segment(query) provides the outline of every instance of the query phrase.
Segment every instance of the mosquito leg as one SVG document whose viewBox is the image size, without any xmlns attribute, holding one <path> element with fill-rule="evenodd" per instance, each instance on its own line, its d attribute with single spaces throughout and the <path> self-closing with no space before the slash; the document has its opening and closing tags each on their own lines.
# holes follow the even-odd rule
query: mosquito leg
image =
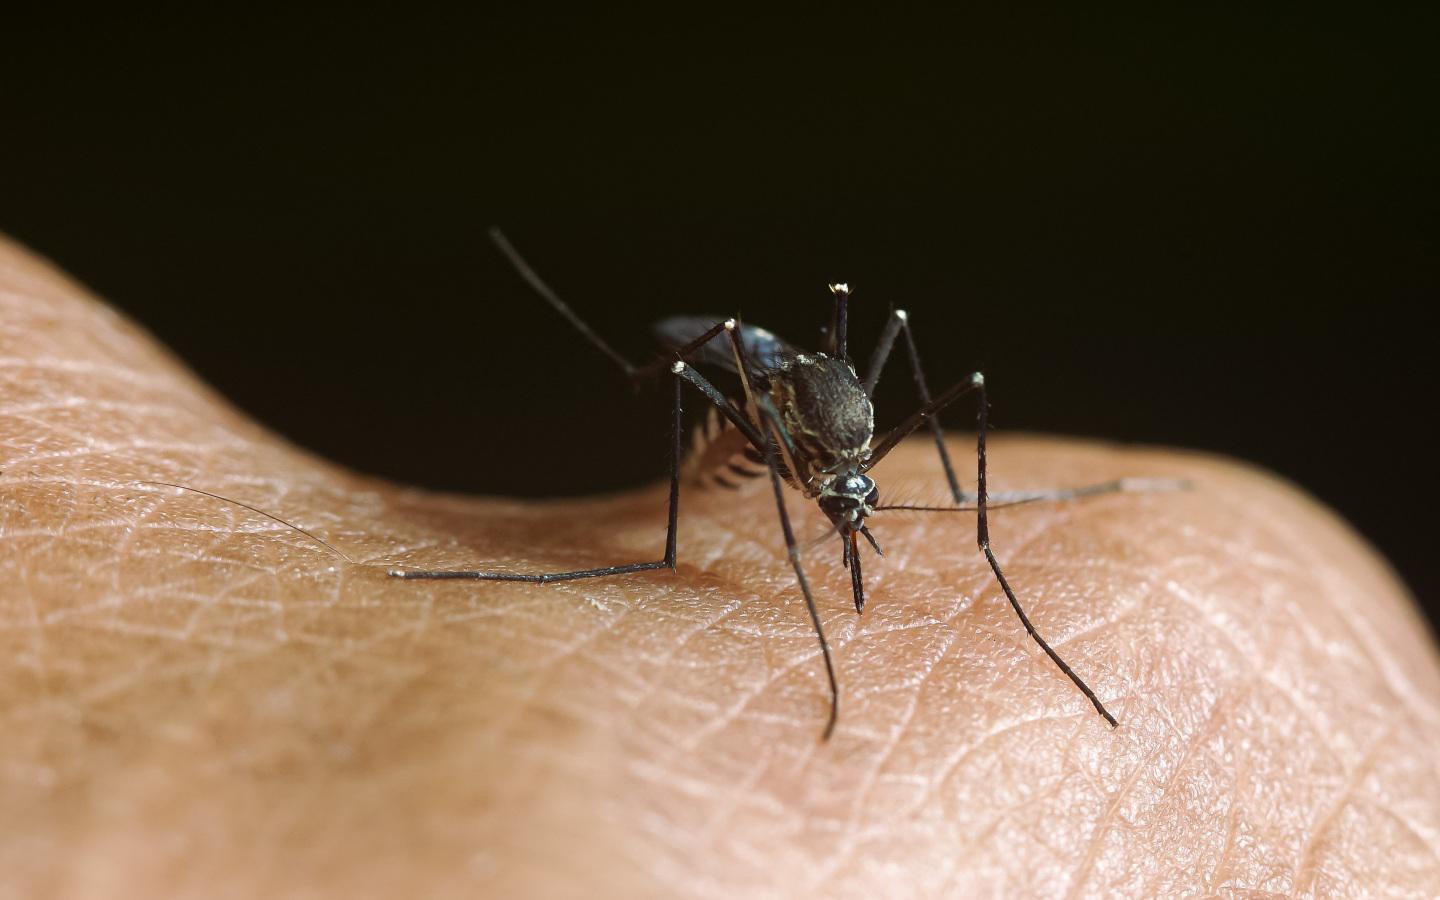
<svg viewBox="0 0 1440 900">
<path fill-rule="evenodd" d="M 987 509 L 993 509 L 1049 502 L 1061 502 L 1115 493 L 1150 493 L 1173 492 L 1189 490 L 1191 485 L 1186 479 L 1127 477 L 1073 488 L 1007 491 L 999 492 L 987 491 Z M 920 504 L 881 504 L 874 511 L 974 512 L 978 507 L 967 505 L 945 506 Z"/>
<path fill-rule="evenodd" d="M 848 343 L 848 308 L 850 293 L 848 284 L 837 283 L 828 285 L 835 298 L 835 304 L 828 336 L 830 356 L 849 362 Z"/>
<path fill-rule="evenodd" d="M 981 388 L 983 384 L 983 376 L 978 372 L 953 385 L 939 396 L 924 405 L 889 433 L 872 452 L 861 471 L 868 471 L 876 465 L 907 436 L 928 420 L 932 420 L 940 411 L 957 399 L 973 390 Z"/>
<path fill-rule="evenodd" d="M 665 556 L 662 560 L 552 573 L 507 573 L 476 570 L 427 570 L 391 569 L 389 575 L 405 579 L 458 579 L 539 583 L 616 575 L 675 567 L 677 538 L 680 465 L 682 438 L 682 384 L 675 378 L 671 443 L 671 479 Z M 588 340 L 622 369 L 632 379 L 648 372 L 651 367 L 637 367 L 621 356 L 562 300 L 539 276 L 508 240 L 500 229 L 491 227 L 489 237 L 534 291 L 561 314 Z M 758 432 L 721 396 L 712 389 L 710 398 L 750 440 L 759 440 Z M 675 352 L 680 360 L 725 331 L 731 324 L 721 322 Z"/>
<path fill-rule="evenodd" d="M 903 310 L 892 310 L 868 362 L 865 379 L 862 383 L 862 387 L 867 396 L 873 398 L 874 391 L 884 367 L 892 350 L 900 329 L 904 323 L 907 315 Z"/>
<path fill-rule="evenodd" d="M 839 688 L 831 651 L 803 565 L 786 505 L 775 444 L 770 438 L 772 431 L 779 435 L 784 435 L 784 428 L 774 410 L 768 403 L 759 407 L 767 425 L 763 439 L 755 445 L 763 452 L 766 460 L 788 556 L 794 571 L 818 640 L 831 695 L 829 715 L 821 738 L 826 741 L 832 736 L 838 720 Z M 727 324 L 740 375 L 747 395 L 753 393 L 749 381 L 749 368 L 737 321 L 732 320 Z M 858 578 L 859 566 L 858 555 L 852 552 L 852 572 Z"/>
<path fill-rule="evenodd" d="M 987 495 L 992 509 L 998 504 L 1012 505 L 1045 502 L 1059 502 L 1117 493 L 1155 493 L 1184 491 L 1190 489 L 1190 483 L 1183 479 L 1135 477 L 1127 477 L 1078 487 L 1042 490 L 991 492 Z"/>
<path fill-rule="evenodd" d="M 898 335 L 903 334 L 909 357 L 913 377 L 922 406 L 931 404 L 931 397 L 918 352 L 908 321 L 908 313 L 902 309 L 894 309 L 891 313 L 869 362 L 863 387 L 867 397 L 871 397 Z M 963 504 L 969 499 L 962 490 L 946 447 L 942 427 L 937 417 L 931 417 L 930 424 L 938 454 L 949 486 L 956 504 Z"/>
<path fill-rule="evenodd" d="M 632 380 L 636 382 L 659 373 L 668 368 L 673 368 L 672 364 L 676 358 L 685 359 L 705 344 L 727 329 L 727 322 L 719 322 L 712 326 L 698 337 L 679 348 L 643 366 L 635 367 L 627 373 Z"/>
<path fill-rule="evenodd" d="M 723 410 L 765 456 L 770 475 L 788 555 L 800 587 L 819 642 L 831 694 L 830 714 L 822 738 L 829 739 L 834 730 L 838 717 L 839 690 L 831 652 L 801 560 L 800 553 L 786 508 L 774 444 L 768 436 L 762 437 L 750 423 L 736 413 L 713 386 L 692 367 L 682 361 L 673 364 L 673 372 L 690 382 L 704 393 Z M 766 415 L 774 415 L 767 408 Z M 773 418 L 769 424 L 774 427 Z M 742 373 L 747 370 L 742 366 Z M 743 347 L 739 351 L 743 355 Z"/>
<path fill-rule="evenodd" d="M 966 379 L 954 385 L 918 410 L 893 430 L 874 451 L 864 469 L 871 469 L 903 439 L 949 404 L 973 390 L 979 394 L 977 461 L 978 467 L 977 490 L 977 542 L 1009 602 L 1027 632 L 1046 654 L 1090 701 L 1100 715 L 1113 726 L 1118 724 L 1093 691 L 1043 638 L 1032 624 L 1007 580 L 990 544 L 988 528 L 987 503 L 986 435 L 988 424 L 988 404 L 983 373 L 976 372 Z"/>
<path fill-rule="evenodd" d="M 671 436 L 671 483 L 665 558 L 657 561 L 552 573 L 504 573 L 475 570 L 427 570 L 391 569 L 388 574 L 403 579 L 459 579 L 540 583 L 624 574 L 675 567 L 678 516 L 680 459 L 682 454 L 682 378 L 696 386 L 756 448 L 764 443 L 759 431 L 712 385 L 683 360 L 674 362 L 671 369 L 675 375 Z M 711 328 L 707 337 L 695 341 L 680 350 L 682 354 L 692 352 L 712 336 L 733 329 L 734 319 Z"/>
<path fill-rule="evenodd" d="M 828 719 L 822 734 L 822 740 L 827 740 L 832 736 L 838 720 L 839 688 L 831 652 L 811 589 L 804 571 L 799 550 L 788 514 L 773 445 L 769 440 L 763 442 L 778 513 L 787 549 L 787 553 L 798 582 L 819 643 L 830 690 L 831 699 Z M 858 560 L 852 559 L 853 571 L 858 572 Z"/>
<path fill-rule="evenodd" d="M 491 227 L 488 233 L 492 241 L 526 283 L 544 300 L 555 309 L 584 337 L 613 362 L 633 381 L 659 372 L 668 366 L 672 357 L 684 358 L 725 330 L 725 323 L 718 323 L 689 343 L 675 351 L 671 356 L 643 366 L 636 366 L 620 355 L 567 304 L 557 294 L 533 269 L 498 227 Z"/>
<path fill-rule="evenodd" d="M 983 375 L 977 372 L 970 379 L 978 393 L 978 431 L 977 454 L 978 467 L 977 486 L 977 542 L 1010 604 L 1031 637 L 1046 654 L 1090 701 L 1096 710 L 1113 728 L 1119 723 L 1108 711 L 1095 693 L 1085 682 L 1043 638 L 1032 624 L 1007 580 L 991 547 L 988 529 L 987 497 L 986 437 L 988 422 L 988 406 Z"/>
<path fill-rule="evenodd" d="M 634 376 L 637 368 L 617 352 L 570 308 L 539 276 L 508 240 L 498 227 L 491 227 L 488 233 L 491 240 L 521 276 L 537 294 L 554 308 L 600 351 L 618 365 L 627 376 Z"/>
</svg>

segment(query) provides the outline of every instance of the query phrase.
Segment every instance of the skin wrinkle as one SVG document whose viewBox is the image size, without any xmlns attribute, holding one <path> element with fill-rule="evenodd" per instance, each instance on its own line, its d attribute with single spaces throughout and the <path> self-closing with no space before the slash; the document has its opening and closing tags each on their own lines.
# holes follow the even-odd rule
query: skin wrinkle
<svg viewBox="0 0 1440 900">
<path fill-rule="evenodd" d="M 1111 797 L 1108 807 L 1092 830 L 1084 856 L 1067 893 L 1067 897 L 1072 899 L 1080 896 L 1082 889 L 1093 871 L 1099 857 L 1102 845 L 1107 835 L 1118 823 L 1119 808 L 1129 792 L 1133 790 L 1145 771 L 1147 765 L 1160 755 L 1162 748 L 1157 746 L 1155 750 L 1142 759 L 1141 764 L 1135 766 L 1130 776 Z"/>
<path fill-rule="evenodd" d="M 884 743 L 874 763 L 863 773 L 846 817 L 846 827 L 854 837 L 843 838 L 837 856 L 855 848 L 863 837 L 862 812 L 870 800 L 876 784 L 881 780 L 883 773 L 893 756 L 921 704 L 922 694 L 926 684 L 937 667 L 945 660 L 954 644 L 954 637 L 943 642 L 941 649 L 932 662 L 926 664 L 919 679 L 912 685 L 904 685 L 911 694 L 911 701 L 907 703 L 899 721 L 887 728 L 882 738 Z"/>
<path fill-rule="evenodd" d="M 1086 483 L 1123 475 L 1189 475 L 1191 494 L 1115 496 L 995 512 L 993 543 L 1037 625 L 1121 713 L 1123 728 L 1109 731 L 1025 636 L 974 548 L 974 515 L 886 518 L 886 558 L 867 568 L 875 604 L 858 620 L 847 606 L 848 581 L 828 541 L 804 554 L 837 652 L 844 704 L 835 740 L 819 743 L 825 691 L 816 650 L 764 496 L 684 493 L 678 572 L 562 585 L 410 585 L 383 578 L 383 566 L 496 561 L 513 570 L 654 557 L 663 535 L 664 488 L 575 502 L 478 501 L 397 490 L 326 466 L 248 424 L 122 319 L 3 242 L 0 246 L 0 662 L 0 810 L 0 888 L 31 896 L 283 896 L 321 895 L 914 896 L 1110 896 L 1260 891 L 1429 895 L 1440 893 L 1440 772 L 1430 752 L 1440 734 L 1440 667 L 1391 575 L 1324 510 L 1255 471 L 1194 455 L 1014 438 L 993 443 L 993 485 L 1002 491 Z M 190 484 L 284 515 L 374 568 L 346 565 L 297 535 L 230 505 L 134 484 L 144 479 Z M 921 501 L 943 493 L 932 447 L 902 446 L 877 474 L 883 486 L 913 483 Z M 968 480 L 974 438 L 955 435 L 950 449 Z M 789 497 L 802 535 L 813 511 Z M 598 538 L 581 525 L 599 516 L 614 527 Z"/>
<path fill-rule="evenodd" d="M 603 631 L 603 627 L 582 637 L 581 640 L 548 659 L 539 668 L 539 675 L 530 680 L 524 693 L 514 705 L 509 714 L 497 722 L 495 727 L 498 737 L 503 740 L 505 736 L 517 728 L 525 713 L 531 708 L 537 705 L 542 689 L 553 682 L 561 664 L 575 657 L 580 650 L 591 643 L 593 639 Z"/>
<path fill-rule="evenodd" d="M 776 687 L 781 680 L 806 668 L 818 668 L 820 655 L 817 648 L 796 657 L 778 669 L 771 669 L 767 674 L 766 680 L 759 685 L 759 689 L 742 694 L 736 702 L 721 710 L 722 714 L 695 731 L 691 736 L 680 743 L 680 749 L 691 752 L 710 735 L 723 730 L 744 715 L 756 700 L 768 697 L 771 689 Z M 847 640 L 827 627 L 833 651 L 837 657 L 843 655 Z"/>
<path fill-rule="evenodd" d="M 692 646 L 695 639 L 725 624 L 735 616 L 743 612 L 749 598 L 737 598 L 727 604 L 714 616 L 707 620 L 696 621 L 679 617 L 674 617 L 693 627 L 682 635 L 671 650 L 658 658 L 649 661 L 659 669 L 671 663 Z M 650 693 L 639 697 L 636 705 L 643 705 L 662 685 L 652 680 Z M 756 636 L 764 640 L 764 635 L 757 632 Z M 663 611 L 659 611 L 659 615 L 667 615 Z"/>
<path fill-rule="evenodd" d="M 779 683 L 782 678 L 801 668 L 818 662 L 819 650 L 815 649 L 778 667 L 774 665 L 769 651 L 770 637 L 760 630 L 748 635 L 759 640 L 768 663 L 760 689 L 751 693 L 739 693 L 724 711 L 724 720 L 711 720 L 711 725 L 685 739 L 684 750 L 692 750 L 710 733 L 744 713 L 756 697 L 765 696 L 765 689 Z M 681 638 L 680 645 L 661 662 L 669 662 L 690 646 L 694 639 L 710 630 L 710 625 L 690 630 Z M 746 603 L 756 598 L 738 599 L 720 613 L 711 625 L 717 626 L 724 624 L 746 608 Z M 832 639 L 832 646 L 839 653 L 842 643 L 841 635 L 834 635 Z"/>
<path fill-rule="evenodd" d="M 1232 642 L 1242 662 L 1258 682 L 1274 688 L 1278 697 L 1286 702 L 1311 725 L 1316 734 L 1323 735 L 1329 733 L 1329 729 L 1321 722 L 1309 703 L 1290 686 L 1277 681 L 1264 661 L 1256 662 L 1249 653 L 1245 652 Z M 1207 625 L 1227 640 L 1231 640 L 1229 631 L 1217 629 L 1212 622 L 1202 620 L 1202 624 Z M 1319 744 L 1335 754 L 1337 763 L 1341 762 L 1339 755 L 1334 749 L 1324 744 Z M 1189 598 L 1182 602 L 1193 603 Z"/>
<path fill-rule="evenodd" d="M 1226 832 L 1219 857 L 1209 879 L 1209 883 L 1217 888 L 1227 886 L 1221 875 L 1227 871 L 1231 849 L 1235 846 L 1235 839 L 1237 831 L 1237 811 L 1241 805 L 1233 793 L 1227 799 Z M 1248 757 L 1241 755 L 1237 758 L 1237 784 L 1245 784 L 1247 771 L 1246 762 Z"/>
<path fill-rule="evenodd" d="M 1376 805 L 1377 812 L 1392 819 L 1404 827 L 1416 840 L 1415 842 L 1425 849 L 1433 863 L 1440 865 L 1440 840 L 1440 836 L 1430 829 L 1423 829 L 1391 807 L 1387 806 Z"/>
<path fill-rule="evenodd" d="M 810 877 L 806 894 L 821 893 L 823 885 L 836 882 L 841 867 L 860 854 L 860 848 L 867 840 L 879 834 L 883 834 L 883 826 L 875 824 L 867 826 L 858 826 L 853 817 L 847 823 L 847 827 L 854 829 L 850 838 L 845 839 L 828 861 L 816 867 L 814 874 Z M 1047 715 L 1040 718 L 1029 720 L 1008 726 L 1001 731 L 1009 731 L 1015 728 L 1050 720 Z M 912 807 L 890 818 L 903 820 L 917 811 Z"/>
<path fill-rule="evenodd" d="M 1358 787 L 1377 757 L 1377 752 L 1391 738 L 1392 730 L 1387 726 L 1377 737 L 1346 779 L 1333 798 L 1314 823 L 1301 848 L 1291 883 L 1304 887 L 1313 882 L 1315 875 L 1315 864 L 1312 855 L 1317 845 L 1321 843 L 1347 804 L 1351 802 Z"/>
<path fill-rule="evenodd" d="M 807 768 L 819 745 L 818 742 L 808 742 L 802 746 L 801 755 L 794 766 L 788 767 L 793 771 L 802 771 Z M 847 642 L 843 635 L 835 635 L 830 622 L 825 623 L 830 639 L 837 660 L 843 656 Z M 818 650 L 811 650 L 808 657 L 813 660 L 818 660 L 819 654 Z M 787 673 L 795 670 L 799 664 L 793 662 L 784 669 Z M 781 677 L 770 677 L 767 682 L 772 685 L 778 685 Z M 744 701 L 746 707 L 750 704 L 753 698 L 747 696 Z"/>
<path fill-rule="evenodd" d="M 922 669 L 919 680 L 912 687 L 912 699 L 907 705 L 900 721 L 889 729 L 889 735 L 874 766 L 868 769 L 860 783 L 849 814 L 848 824 L 851 829 L 858 829 L 861 810 L 869 798 L 875 783 L 895 752 L 921 704 L 922 695 L 927 684 L 935 671 L 946 658 L 957 640 L 952 634 L 944 641 L 940 651 L 935 658 Z"/>
</svg>

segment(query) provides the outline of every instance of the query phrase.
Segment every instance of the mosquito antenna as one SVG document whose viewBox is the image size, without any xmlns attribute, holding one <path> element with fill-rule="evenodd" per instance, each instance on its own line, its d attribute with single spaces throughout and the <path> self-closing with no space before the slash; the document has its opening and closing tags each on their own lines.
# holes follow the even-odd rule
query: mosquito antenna
<svg viewBox="0 0 1440 900">
<path fill-rule="evenodd" d="M 636 368 L 616 351 L 581 319 L 537 274 L 513 246 L 498 227 L 493 226 L 488 229 L 489 237 L 518 273 L 541 298 L 545 300 L 572 324 L 587 339 L 621 368 L 627 376 L 634 376 Z"/>
<path fill-rule="evenodd" d="M 243 502 L 204 490 L 179 484 L 157 481 L 139 481 L 140 485 L 163 486 L 190 492 L 241 507 L 287 527 L 303 535 L 352 565 L 362 565 L 318 536 L 309 531 L 264 510 Z"/>
</svg>

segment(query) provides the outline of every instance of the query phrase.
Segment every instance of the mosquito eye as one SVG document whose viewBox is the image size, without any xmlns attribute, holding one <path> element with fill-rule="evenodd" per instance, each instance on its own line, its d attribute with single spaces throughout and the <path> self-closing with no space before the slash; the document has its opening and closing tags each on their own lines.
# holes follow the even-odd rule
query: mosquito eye
<svg viewBox="0 0 1440 900">
<path fill-rule="evenodd" d="M 865 500 L 866 505 L 873 508 L 879 504 L 879 496 L 878 487 L 870 491 Z"/>
</svg>

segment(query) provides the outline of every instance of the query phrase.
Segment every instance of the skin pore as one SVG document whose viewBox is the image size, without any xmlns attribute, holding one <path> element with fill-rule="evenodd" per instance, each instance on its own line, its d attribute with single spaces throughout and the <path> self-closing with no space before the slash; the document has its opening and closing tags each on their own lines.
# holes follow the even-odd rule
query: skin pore
<svg viewBox="0 0 1440 900">
<path fill-rule="evenodd" d="M 1332 514 L 1284 482 L 1242 465 L 1196 454 L 1042 438 L 994 438 L 990 451 L 992 490 L 1082 485 L 1123 476 L 1188 478 L 1191 492 L 1119 495 L 994 511 L 992 543 L 1038 628 L 1098 692 L 1122 724 L 1113 731 L 1024 634 L 974 544 L 974 515 L 878 514 L 870 521 L 888 555 L 866 559 L 870 604 L 858 618 L 832 542 L 807 550 L 807 567 L 835 653 L 843 699 L 835 738 L 819 741 L 828 699 L 815 645 L 766 490 L 682 493 L 678 570 L 551 585 L 401 581 L 384 575 L 390 565 L 548 570 L 654 559 L 664 550 L 665 485 L 619 496 L 547 503 L 437 496 L 369 480 L 304 454 L 240 416 L 135 327 L 23 249 L 0 246 L 0 897 L 599 896 L 1148 896 L 1177 894 L 1440 895 L 1440 668 L 1430 634 L 1392 573 Z M 920 436 L 875 470 L 888 499 L 942 497 L 934 449 Z M 144 481 L 190 484 L 283 516 L 342 550 L 348 562 L 259 514 Z M 822 532 L 817 512 L 792 494 L 789 507 L 802 537 Z M 974 476 L 971 437 L 953 434 L 950 449 L 969 482 Z"/>
</svg>

